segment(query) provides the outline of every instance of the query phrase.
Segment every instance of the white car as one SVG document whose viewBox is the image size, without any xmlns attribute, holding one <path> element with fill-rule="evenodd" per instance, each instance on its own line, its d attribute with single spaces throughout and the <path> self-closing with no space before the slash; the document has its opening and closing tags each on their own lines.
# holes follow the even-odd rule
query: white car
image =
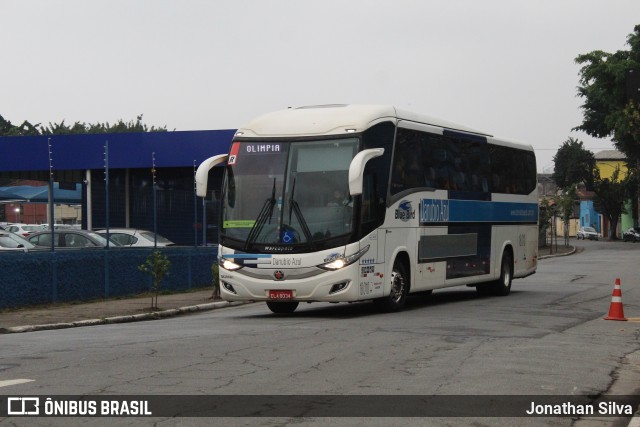
<svg viewBox="0 0 640 427">
<path fill-rule="evenodd" d="M 26 237 L 33 233 L 47 229 L 40 224 L 26 224 L 16 223 L 8 226 L 7 231 L 17 234 L 22 237 Z"/>
<path fill-rule="evenodd" d="M 599 239 L 599 235 L 597 231 L 592 227 L 582 227 L 577 233 L 576 237 L 578 238 L 576 239 L 583 239 L 597 240 Z"/>
<path fill-rule="evenodd" d="M 20 236 L 10 232 L 0 230 L 0 251 L 11 250 L 25 251 L 29 249 L 33 249 L 35 246 Z"/>
<path fill-rule="evenodd" d="M 109 234 L 110 240 L 118 243 L 123 246 L 136 247 L 154 247 L 154 233 L 151 231 L 128 228 L 114 228 L 109 230 Z M 156 233 L 156 246 L 161 247 L 174 245 L 174 243 L 168 239 Z M 100 230 L 96 230 L 96 232 L 106 238 L 106 229 L 102 229 Z"/>
<path fill-rule="evenodd" d="M 624 242 L 630 241 L 631 242 L 640 242 L 640 228 L 635 228 L 631 227 L 627 231 L 623 233 L 623 238 Z"/>
</svg>

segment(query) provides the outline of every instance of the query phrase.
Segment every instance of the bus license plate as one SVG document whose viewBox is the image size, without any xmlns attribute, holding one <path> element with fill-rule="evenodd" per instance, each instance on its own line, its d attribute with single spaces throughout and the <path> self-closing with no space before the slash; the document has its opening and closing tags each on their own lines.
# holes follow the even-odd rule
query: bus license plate
<svg viewBox="0 0 640 427">
<path fill-rule="evenodd" d="M 293 291 L 291 290 L 269 290 L 268 295 L 270 300 L 291 300 L 293 297 Z"/>
</svg>

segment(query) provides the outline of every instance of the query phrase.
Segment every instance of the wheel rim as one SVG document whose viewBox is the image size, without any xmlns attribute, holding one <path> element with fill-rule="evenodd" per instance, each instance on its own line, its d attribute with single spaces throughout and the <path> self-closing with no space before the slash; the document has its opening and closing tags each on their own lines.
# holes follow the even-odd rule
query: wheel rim
<svg viewBox="0 0 640 427">
<path fill-rule="evenodd" d="M 507 262 L 503 262 L 503 284 L 505 288 L 509 287 L 511 280 L 511 270 Z"/>
<path fill-rule="evenodd" d="M 390 295 L 389 297 L 393 303 L 398 303 L 402 299 L 404 292 L 405 284 L 404 279 L 401 273 L 394 270 L 391 275 L 392 283 Z"/>
</svg>

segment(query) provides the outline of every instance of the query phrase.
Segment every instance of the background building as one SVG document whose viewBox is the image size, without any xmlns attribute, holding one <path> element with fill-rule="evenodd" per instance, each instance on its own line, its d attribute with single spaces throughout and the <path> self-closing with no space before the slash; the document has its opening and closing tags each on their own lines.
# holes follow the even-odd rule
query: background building
<svg viewBox="0 0 640 427">
<path fill-rule="evenodd" d="M 615 150 L 606 150 L 595 153 L 596 165 L 600 173 L 600 178 L 611 178 L 616 169 L 621 170 L 617 179 L 622 180 L 626 178 L 628 173 L 628 169 L 626 157 L 622 152 Z M 633 216 L 631 212 L 631 203 L 629 200 L 625 205 L 627 213 L 623 213 L 618 224 L 617 230 L 612 230 L 616 236 L 621 237 L 623 231 L 633 226 Z M 608 236 L 610 232 L 610 225 L 608 220 L 605 215 L 600 215 L 601 231 L 602 236 Z"/>
<path fill-rule="evenodd" d="M 222 167 L 210 171 L 213 190 L 207 200 L 195 197 L 194 169 L 204 160 L 214 155 L 227 152 L 235 130 L 213 130 L 208 131 L 159 132 L 108 134 L 0 137 L 0 187 L 21 180 L 35 181 L 44 186 L 49 186 L 51 176 L 55 187 L 62 189 L 79 189 L 81 195 L 80 210 L 72 215 L 81 221 L 82 228 L 129 227 L 153 230 L 155 224 L 158 232 L 176 243 L 184 245 L 214 244 L 217 238 L 217 199 L 220 193 L 215 191 L 221 185 Z M 48 199 L 36 201 L 18 200 L 0 193 L 0 203 L 6 222 L 41 222 L 43 209 L 49 216 Z M 70 221 L 70 213 L 61 209 L 54 212 L 54 222 Z M 53 203 L 61 206 L 67 204 L 54 194 Z"/>
</svg>

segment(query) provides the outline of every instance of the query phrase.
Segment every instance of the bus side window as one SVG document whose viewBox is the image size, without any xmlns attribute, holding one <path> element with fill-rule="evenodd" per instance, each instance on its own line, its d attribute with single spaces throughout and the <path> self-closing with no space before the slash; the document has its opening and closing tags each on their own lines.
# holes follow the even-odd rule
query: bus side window
<svg viewBox="0 0 640 427">
<path fill-rule="evenodd" d="M 451 168 L 450 173 L 450 181 L 452 189 L 463 191 L 467 191 L 469 188 L 466 173 L 464 172 L 466 169 L 463 165 L 463 161 L 461 157 L 456 157 L 453 162 L 452 170 Z"/>
<path fill-rule="evenodd" d="M 393 164 L 391 193 L 395 194 L 407 189 L 416 188 L 425 186 L 424 177 L 421 161 L 421 152 L 418 132 L 405 129 L 399 129 L 395 147 Z"/>
<path fill-rule="evenodd" d="M 435 188 L 436 184 L 436 174 L 435 169 L 431 166 L 427 166 L 425 169 L 424 175 L 425 179 L 425 186 L 431 188 Z"/>
<path fill-rule="evenodd" d="M 439 148 L 434 150 L 433 154 L 435 161 L 435 187 L 439 189 L 449 189 L 449 169 L 447 165 L 447 151 L 443 148 Z"/>
</svg>

